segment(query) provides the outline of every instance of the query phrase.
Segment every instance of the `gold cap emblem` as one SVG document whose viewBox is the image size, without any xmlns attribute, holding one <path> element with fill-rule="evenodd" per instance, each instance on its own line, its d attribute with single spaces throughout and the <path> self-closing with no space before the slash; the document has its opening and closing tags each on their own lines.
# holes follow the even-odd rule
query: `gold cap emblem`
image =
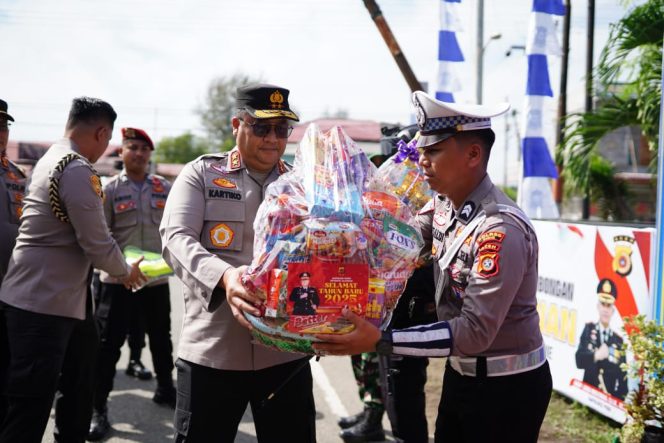
<svg viewBox="0 0 664 443">
<path fill-rule="evenodd" d="M 284 98 L 282 94 L 277 90 L 275 90 L 270 96 L 271 107 L 274 109 L 279 109 L 283 108 L 283 104 Z"/>
<path fill-rule="evenodd" d="M 605 281 L 602 287 L 602 291 L 607 294 L 611 294 L 612 290 L 611 285 L 608 281 Z"/>
</svg>

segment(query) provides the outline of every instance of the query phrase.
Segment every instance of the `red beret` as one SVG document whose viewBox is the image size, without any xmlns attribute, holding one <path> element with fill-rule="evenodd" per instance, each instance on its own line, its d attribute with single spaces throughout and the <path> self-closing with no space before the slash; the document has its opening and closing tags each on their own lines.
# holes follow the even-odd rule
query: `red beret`
<svg viewBox="0 0 664 443">
<path fill-rule="evenodd" d="M 134 139 L 143 140 L 147 142 L 152 150 L 154 150 L 154 145 L 152 141 L 146 132 L 143 129 L 126 127 L 121 129 L 122 137 L 122 141 L 130 139 Z"/>
</svg>

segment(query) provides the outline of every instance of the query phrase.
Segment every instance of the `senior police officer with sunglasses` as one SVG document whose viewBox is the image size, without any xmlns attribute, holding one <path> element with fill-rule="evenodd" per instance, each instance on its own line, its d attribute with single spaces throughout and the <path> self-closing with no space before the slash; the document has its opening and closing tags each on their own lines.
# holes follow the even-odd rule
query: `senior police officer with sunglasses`
<svg viewBox="0 0 664 443">
<path fill-rule="evenodd" d="M 289 123 L 299 119 L 289 106 L 289 90 L 269 84 L 251 84 L 238 88 L 236 98 L 236 113 L 231 122 L 237 145 L 229 153 L 205 155 L 187 164 L 176 180 L 169 196 L 160 228 L 164 257 L 184 285 L 185 311 L 176 364 L 178 374 L 175 425 L 177 442 L 233 441 L 247 404 L 251 404 L 258 442 L 315 442 L 315 411 L 310 367 L 302 355 L 280 352 L 253 344 L 249 326 L 240 311 L 261 315 L 256 306 L 262 302 L 248 294 L 240 282 L 241 274 L 253 258 L 254 220 L 267 186 L 290 168 L 281 159 L 292 128 Z M 276 390 L 277 394 L 268 401 L 267 397 Z M 283 384 L 293 374 L 293 378 Z"/>
<path fill-rule="evenodd" d="M 510 105 L 484 106 L 443 103 L 418 90 L 412 95 L 421 133 L 417 146 L 423 151 L 420 160 L 427 182 L 439 194 L 421 210 L 417 218 L 427 246 L 438 264 L 435 269 L 437 314 L 439 321 L 431 324 L 382 332 L 363 319 L 346 310 L 345 314 L 357 327 L 351 334 L 336 336 L 317 336 L 328 343 L 313 345 L 323 354 L 355 354 L 376 349 L 379 353 L 413 356 L 448 357 L 435 431 L 435 442 L 536 442 L 550 399 L 552 383 L 539 326 L 536 300 L 538 247 L 536 235 L 528 219 L 519 208 L 492 183 L 486 172 L 490 153 L 495 137 L 491 127 L 491 118 L 506 112 Z"/>
</svg>

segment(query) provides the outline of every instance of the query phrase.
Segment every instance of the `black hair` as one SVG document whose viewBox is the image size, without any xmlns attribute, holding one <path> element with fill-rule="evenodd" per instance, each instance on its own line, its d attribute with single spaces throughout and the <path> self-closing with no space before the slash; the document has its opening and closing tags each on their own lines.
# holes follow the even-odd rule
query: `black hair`
<svg viewBox="0 0 664 443">
<path fill-rule="evenodd" d="M 79 97 L 73 99 L 67 122 L 66 129 L 70 129 L 80 123 L 91 124 L 102 122 L 113 125 L 117 117 L 117 114 L 109 103 L 96 98 L 86 97 Z"/>
<path fill-rule="evenodd" d="M 490 153 L 493 145 L 495 141 L 495 134 L 491 128 L 477 130 L 461 132 L 454 135 L 459 140 L 478 140 L 481 146 L 485 153 L 485 163 L 488 163 Z"/>
</svg>

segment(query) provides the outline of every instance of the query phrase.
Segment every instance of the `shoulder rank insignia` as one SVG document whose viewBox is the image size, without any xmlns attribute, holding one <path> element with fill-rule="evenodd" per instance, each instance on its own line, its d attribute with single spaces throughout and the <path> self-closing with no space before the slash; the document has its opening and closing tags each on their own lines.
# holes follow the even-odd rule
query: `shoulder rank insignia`
<svg viewBox="0 0 664 443">
<path fill-rule="evenodd" d="M 288 170 L 284 161 L 280 160 L 279 159 L 277 166 L 279 175 L 281 175 L 287 172 Z"/>
<path fill-rule="evenodd" d="M 164 188 L 162 182 L 157 177 L 153 177 L 152 180 L 152 189 L 153 193 L 162 193 L 164 192 Z"/>
<path fill-rule="evenodd" d="M 96 194 L 101 198 L 103 198 L 103 194 L 101 182 L 99 176 L 95 175 L 91 175 L 90 177 L 90 181 L 93 189 Z"/>
<path fill-rule="evenodd" d="M 228 165 L 227 169 L 231 171 L 238 170 L 241 166 L 241 155 L 239 150 L 237 149 L 233 149 L 235 150 L 232 150 L 228 158 Z"/>
</svg>

